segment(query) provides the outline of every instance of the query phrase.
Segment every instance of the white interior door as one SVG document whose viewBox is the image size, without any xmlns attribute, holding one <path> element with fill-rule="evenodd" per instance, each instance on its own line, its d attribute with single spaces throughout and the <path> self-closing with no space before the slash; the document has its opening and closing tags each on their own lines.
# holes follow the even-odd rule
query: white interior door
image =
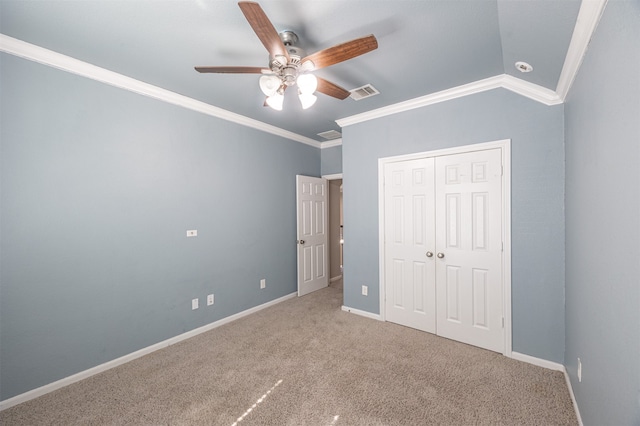
<svg viewBox="0 0 640 426">
<path fill-rule="evenodd" d="M 403 325 L 432 333 L 436 333 L 435 264 L 433 253 L 435 249 L 434 180 L 434 157 L 415 160 L 398 162 L 386 164 L 384 170 L 385 235 L 384 240 L 386 257 L 385 278 L 385 306 L 386 320 Z"/>
<path fill-rule="evenodd" d="M 503 291 L 502 262 L 502 169 L 500 148 L 482 151 L 437 157 L 435 162 L 436 224 L 436 252 L 437 335 L 499 352 L 504 350 Z"/>
<path fill-rule="evenodd" d="M 328 206 L 327 183 L 326 179 L 297 175 L 296 179 L 297 205 L 297 257 L 298 279 L 298 295 L 301 296 L 328 286 Z"/>
</svg>

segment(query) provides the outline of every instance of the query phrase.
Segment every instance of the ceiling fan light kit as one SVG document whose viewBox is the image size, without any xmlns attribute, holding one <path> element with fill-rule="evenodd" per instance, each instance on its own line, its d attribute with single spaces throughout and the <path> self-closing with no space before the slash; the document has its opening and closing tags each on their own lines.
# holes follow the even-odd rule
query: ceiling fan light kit
<svg viewBox="0 0 640 426">
<path fill-rule="evenodd" d="M 266 102 L 269 106 L 275 110 L 280 111 L 283 109 L 284 95 L 284 94 L 278 91 L 274 94 L 268 97 L 267 96 Z"/>
<path fill-rule="evenodd" d="M 307 109 L 313 105 L 314 105 L 317 100 L 317 96 L 313 94 L 317 89 L 318 83 L 317 78 L 312 74 L 300 74 L 297 79 L 298 91 L 298 95 L 303 109 Z"/>
<path fill-rule="evenodd" d="M 267 97 L 272 96 L 277 92 L 281 85 L 281 81 L 277 76 L 273 75 L 263 75 L 259 80 L 259 85 L 261 90 Z"/>
<path fill-rule="evenodd" d="M 195 67 L 196 71 L 203 73 L 246 73 L 263 74 L 259 80 L 259 87 L 266 97 L 266 105 L 277 110 L 282 110 L 284 101 L 284 93 L 287 87 L 298 85 L 298 96 L 303 109 L 311 107 L 317 100 L 316 91 L 341 100 L 349 97 L 351 93 L 338 85 L 317 77 L 309 72 L 342 62 L 378 48 L 376 37 L 372 35 L 363 37 L 325 49 L 308 56 L 300 47 L 296 46 L 299 39 L 293 31 L 285 31 L 278 33 L 258 3 L 242 1 L 238 4 L 250 25 L 269 53 L 270 59 L 268 69 L 257 67 L 219 67 L 215 66 Z"/>
<path fill-rule="evenodd" d="M 307 109 L 312 106 L 314 105 L 317 100 L 317 96 L 313 94 L 309 94 L 299 93 L 299 99 L 301 103 L 303 109 Z"/>
<path fill-rule="evenodd" d="M 302 74 L 297 77 L 297 82 L 300 92 L 306 94 L 310 94 L 314 93 L 317 89 L 318 84 L 317 79 L 313 74 Z"/>
<path fill-rule="evenodd" d="M 267 98 L 267 105 L 277 110 L 282 110 L 284 95 L 284 91 L 287 86 L 298 85 L 298 95 L 303 109 L 309 108 L 316 102 L 317 98 L 313 93 L 316 91 L 318 85 L 317 78 L 312 74 L 298 74 L 298 69 L 294 67 L 288 66 L 285 68 L 273 66 L 274 74 L 260 76 L 259 83 L 260 88 Z"/>
</svg>

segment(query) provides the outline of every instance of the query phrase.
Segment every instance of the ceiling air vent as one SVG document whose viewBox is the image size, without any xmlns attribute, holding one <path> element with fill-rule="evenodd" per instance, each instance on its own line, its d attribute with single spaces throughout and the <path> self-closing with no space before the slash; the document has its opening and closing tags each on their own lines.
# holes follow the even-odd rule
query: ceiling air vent
<svg viewBox="0 0 640 426">
<path fill-rule="evenodd" d="M 350 97 L 356 101 L 370 97 L 381 93 L 371 85 L 367 83 L 367 85 L 351 90 L 351 94 Z"/>
<path fill-rule="evenodd" d="M 341 133 L 335 130 L 329 130 L 331 131 L 327 131 L 320 133 L 317 135 L 325 139 L 330 140 L 338 139 L 342 137 Z"/>
</svg>

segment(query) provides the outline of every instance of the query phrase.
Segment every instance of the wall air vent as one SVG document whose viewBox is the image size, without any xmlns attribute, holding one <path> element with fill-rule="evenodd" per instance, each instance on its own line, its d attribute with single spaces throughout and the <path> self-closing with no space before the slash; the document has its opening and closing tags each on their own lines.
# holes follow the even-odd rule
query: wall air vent
<svg viewBox="0 0 640 426">
<path fill-rule="evenodd" d="M 320 133 L 317 135 L 325 139 L 330 140 L 338 139 L 342 137 L 342 135 L 340 132 L 333 130 L 329 130 L 331 131 L 327 131 Z"/>
<path fill-rule="evenodd" d="M 379 94 L 380 92 L 371 85 L 367 83 L 367 85 L 351 90 L 351 98 L 357 101 L 363 99 Z"/>
</svg>

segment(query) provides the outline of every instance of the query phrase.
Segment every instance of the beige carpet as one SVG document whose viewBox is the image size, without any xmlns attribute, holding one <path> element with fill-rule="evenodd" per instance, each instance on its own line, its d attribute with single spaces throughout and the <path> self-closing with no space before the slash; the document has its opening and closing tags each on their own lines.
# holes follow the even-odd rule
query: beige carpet
<svg viewBox="0 0 640 426">
<path fill-rule="evenodd" d="M 339 287 L 334 286 L 303 297 L 290 300 L 36 399 L 0 412 L 0 423 L 4 425 L 89 425 L 169 425 L 187 424 L 210 425 L 396 425 L 468 425 L 487 424 L 576 425 L 577 421 L 563 374 L 509 359 L 501 355 L 393 324 L 376 321 L 341 311 L 342 295 Z"/>
</svg>

